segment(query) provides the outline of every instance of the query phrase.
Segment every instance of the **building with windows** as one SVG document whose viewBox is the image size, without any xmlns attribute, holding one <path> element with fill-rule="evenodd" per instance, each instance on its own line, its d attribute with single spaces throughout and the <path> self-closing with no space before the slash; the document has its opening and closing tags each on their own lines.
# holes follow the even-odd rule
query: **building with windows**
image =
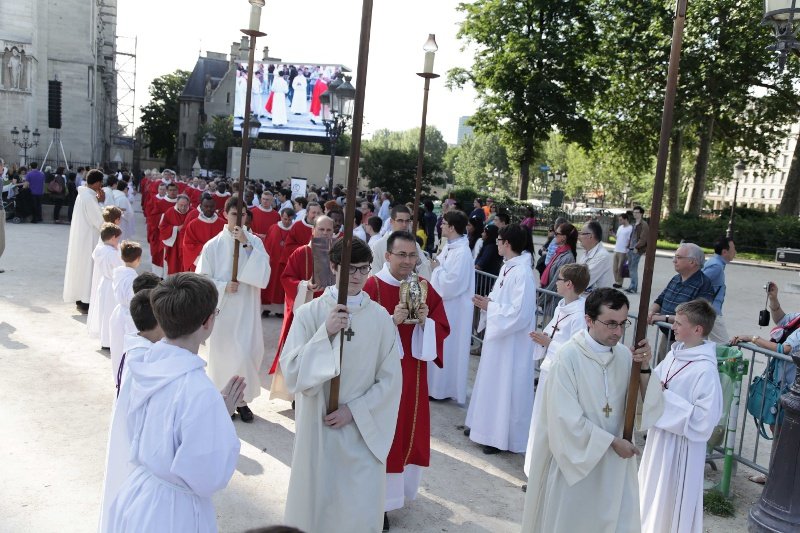
<svg viewBox="0 0 800 533">
<path fill-rule="evenodd" d="M 776 211 L 781 201 L 784 189 L 791 164 L 800 129 L 800 123 L 792 125 L 783 144 L 779 153 L 773 163 L 775 169 L 766 169 L 756 166 L 748 166 L 745 170 L 743 177 L 739 182 L 736 197 L 737 206 L 741 206 L 768 211 Z M 729 182 L 717 185 L 707 193 L 706 199 L 714 210 L 728 209 L 733 201 L 736 190 L 736 181 L 732 178 Z"/>
<path fill-rule="evenodd" d="M 463 116 L 459 118 L 459 122 L 457 134 L 457 145 L 460 145 L 465 139 L 474 136 L 474 131 L 473 127 L 467 124 L 467 123 L 471 116 Z"/>
</svg>

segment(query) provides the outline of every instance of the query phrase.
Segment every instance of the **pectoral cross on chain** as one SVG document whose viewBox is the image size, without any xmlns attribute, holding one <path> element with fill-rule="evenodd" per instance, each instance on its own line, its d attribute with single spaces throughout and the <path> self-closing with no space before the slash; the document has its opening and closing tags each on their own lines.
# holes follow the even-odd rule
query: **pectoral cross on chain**
<svg viewBox="0 0 800 533">
<path fill-rule="evenodd" d="M 609 418 L 611 413 L 613 410 L 608 403 L 607 403 L 605 407 L 601 410 L 604 412 L 606 418 Z"/>
<path fill-rule="evenodd" d="M 349 325 L 348 328 L 348 329 L 344 331 L 344 335 L 347 337 L 347 341 L 349 342 L 355 334 L 355 333 Z"/>
</svg>

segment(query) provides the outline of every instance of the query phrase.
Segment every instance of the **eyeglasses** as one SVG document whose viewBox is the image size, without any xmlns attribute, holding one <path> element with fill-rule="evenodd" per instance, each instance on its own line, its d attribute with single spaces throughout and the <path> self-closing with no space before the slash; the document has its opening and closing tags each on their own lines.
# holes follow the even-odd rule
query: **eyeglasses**
<svg viewBox="0 0 800 533">
<path fill-rule="evenodd" d="M 496 243 L 501 244 L 499 243 L 506 242 L 506 240 L 498 237 L 496 240 Z"/>
<path fill-rule="evenodd" d="M 409 224 L 411 221 L 410 217 L 409 219 L 393 219 L 395 222 L 403 224 Z"/>
<path fill-rule="evenodd" d="M 554 235 L 559 236 L 564 236 L 567 234 L 556 231 L 555 233 L 554 231 Z"/>
<path fill-rule="evenodd" d="M 673 256 L 673 260 L 690 259 L 692 259 L 688 256 L 681 256 L 676 254 L 676 255 Z"/>
<path fill-rule="evenodd" d="M 556 279 L 557 283 L 559 281 L 566 282 L 567 280 L 565 278 L 561 277 L 557 277 Z"/>
<path fill-rule="evenodd" d="M 350 265 L 349 268 L 349 272 L 351 276 L 357 272 L 362 275 L 366 275 L 370 272 L 371 268 L 371 265 L 365 265 L 357 267 L 355 266 Z"/>
<path fill-rule="evenodd" d="M 579 235 L 584 236 L 593 235 L 592 232 L 579 232 Z"/>
<path fill-rule="evenodd" d="M 620 323 L 614 322 L 606 322 L 595 318 L 594 322 L 599 322 L 607 326 L 611 330 L 615 330 L 618 328 L 625 329 L 631 326 L 632 322 L 630 320 L 626 320 Z"/>
<path fill-rule="evenodd" d="M 419 254 L 415 253 L 407 254 L 409 253 L 401 252 L 402 253 L 388 252 L 392 255 L 394 255 L 398 257 L 402 260 L 410 259 L 415 261 L 419 258 Z"/>
</svg>

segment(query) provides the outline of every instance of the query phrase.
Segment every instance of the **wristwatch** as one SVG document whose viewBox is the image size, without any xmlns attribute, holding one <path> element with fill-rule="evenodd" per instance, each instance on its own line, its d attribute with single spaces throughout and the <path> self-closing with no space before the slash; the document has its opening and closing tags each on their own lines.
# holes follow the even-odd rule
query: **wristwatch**
<svg viewBox="0 0 800 533">
<path fill-rule="evenodd" d="M 751 337 L 751 343 L 757 345 L 757 341 L 760 337 L 756 335 Z"/>
<path fill-rule="evenodd" d="M 665 315 L 665 322 L 669 324 L 670 323 L 669 321 L 670 315 L 666 314 L 668 315 Z"/>
</svg>

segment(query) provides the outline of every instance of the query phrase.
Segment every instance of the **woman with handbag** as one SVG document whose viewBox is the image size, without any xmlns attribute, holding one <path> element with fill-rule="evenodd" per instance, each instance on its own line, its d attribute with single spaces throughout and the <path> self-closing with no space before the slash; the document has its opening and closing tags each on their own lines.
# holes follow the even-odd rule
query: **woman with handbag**
<svg viewBox="0 0 800 533">
<path fill-rule="evenodd" d="M 793 362 L 775 358 L 771 358 L 764 375 L 755 378 L 748 391 L 748 400 L 754 400 L 748 402 L 748 411 L 752 414 L 761 416 L 768 424 L 773 434 L 772 452 L 781 428 L 782 416 L 777 413 L 780 396 L 787 391 L 795 380 L 797 368 Z M 731 345 L 748 342 L 760 348 L 787 355 L 795 355 L 800 353 L 800 313 L 787 313 L 782 309 L 777 297 L 778 289 L 774 282 L 769 282 L 767 293 L 768 306 L 772 320 L 777 325 L 771 330 L 769 339 L 758 336 L 739 335 L 732 338 Z M 758 474 L 748 477 L 751 481 L 761 484 L 766 483 L 766 476 Z M 770 412 L 772 416 L 767 420 Z"/>
</svg>

